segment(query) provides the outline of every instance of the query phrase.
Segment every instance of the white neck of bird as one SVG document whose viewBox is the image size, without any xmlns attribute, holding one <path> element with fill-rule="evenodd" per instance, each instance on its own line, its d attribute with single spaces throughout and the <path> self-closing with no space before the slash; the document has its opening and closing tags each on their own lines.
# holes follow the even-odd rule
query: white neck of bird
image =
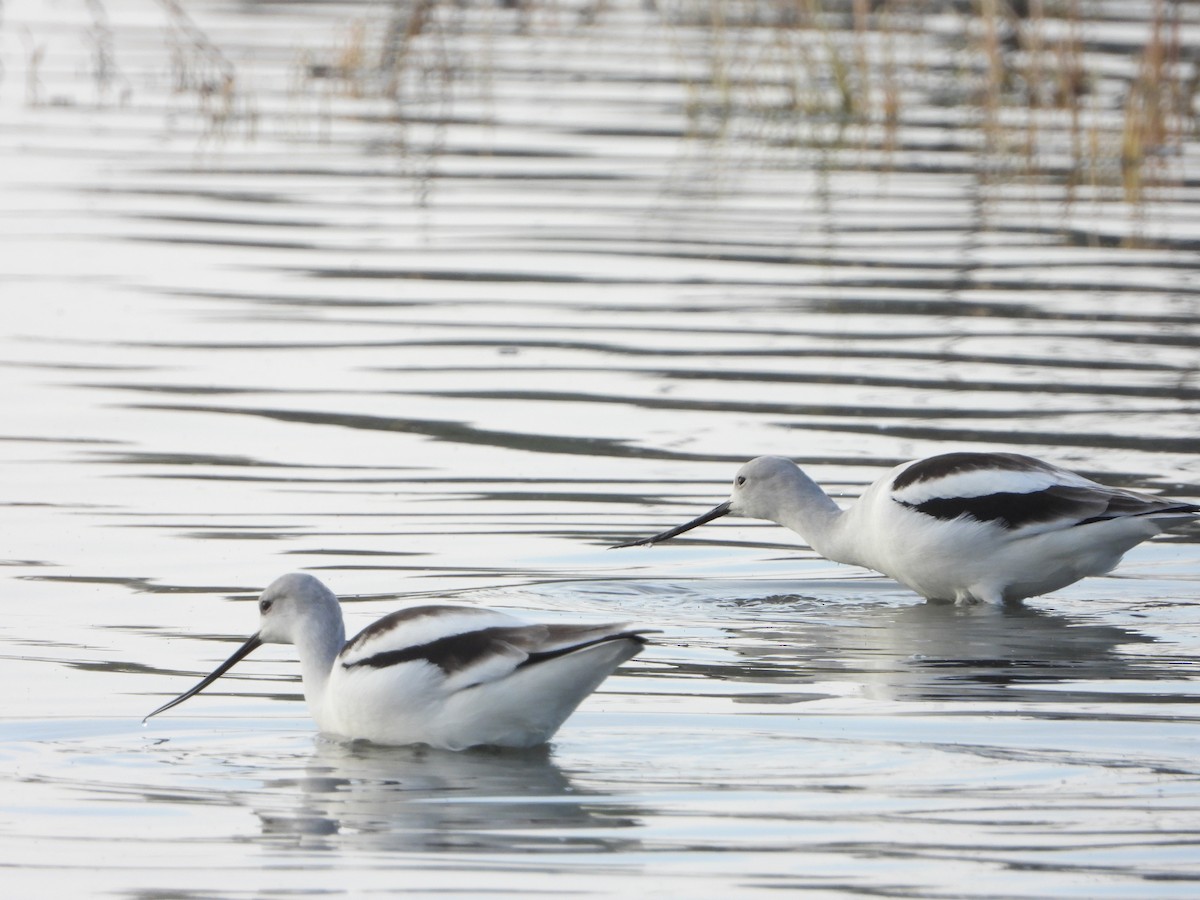
<svg viewBox="0 0 1200 900">
<path fill-rule="evenodd" d="M 345 642 L 345 630 L 339 614 L 336 626 L 303 635 L 296 643 L 300 661 L 305 699 L 314 718 L 320 721 L 320 714 L 324 703 L 325 693 L 333 665 Z"/>
<path fill-rule="evenodd" d="M 801 535 L 818 554 L 833 561 L 852 564 L 857 562 L 846 538 L 846 513 L 825 491 L 802 471 L 797 469 L 795 478 L 790 479 L 786 489 L 787 496 L 780 498 L 778 517 L 773 517 L 775 521 Z"/>
</svg>

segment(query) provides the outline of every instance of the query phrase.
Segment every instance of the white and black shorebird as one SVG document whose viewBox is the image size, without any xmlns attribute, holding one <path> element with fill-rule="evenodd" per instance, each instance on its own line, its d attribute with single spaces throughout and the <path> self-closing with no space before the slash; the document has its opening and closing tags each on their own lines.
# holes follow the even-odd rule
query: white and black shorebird
<svg viewBox="0 0 1200 900">
<path fill-rule="evenodd" d="M 622 625 L 528 624 L 501 612 L 476 607 L 446 604 L 410 606 L 379 619 L 347 643 L 339 600 L 323 583 L 309 574 L 293 573 L 277 578 L 259 597 L 260 629 L 201 683 L 147 715 L 148 719 L 194 696 L 263 643 L 294 644 L 298 650 L 306 702 L 321 732 L 388 745 L 424 744 L 453 751 L 474 746 L 529 747 L 545 744 L 581 702 L 622 663 L 642 651 L 645 631 Z"/>
<path fill-rule="evenodd" d="M 616 545 L 620 547 L 659 543 L 726 514 L 770 520 L 797 532 L 816 552 L 833 561 L 866 567 L 889 576 L 929 599 L 965 604 L 1012 602 L 1058 590 L 1082 578 L 1111 571 L 1129 549 L 1152 536 L 1195 519 L 1200 506 L 1109 487 L 1034 458 L 1012 453 L 956 452 L 902 464 L 871 484 L 853 505 L 843 510 L 790 459 L 762 456 L 743 465 L 736 475 L 730 499 L 694 520 L 651 537 Z"/>
</svg>

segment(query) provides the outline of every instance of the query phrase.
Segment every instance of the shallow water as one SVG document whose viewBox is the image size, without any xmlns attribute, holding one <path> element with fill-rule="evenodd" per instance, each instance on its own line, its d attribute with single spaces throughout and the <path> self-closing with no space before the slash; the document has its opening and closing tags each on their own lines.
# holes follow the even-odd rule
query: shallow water
<svg viewBox="0 0 1200 900">
<path fill-rule="evenodd" d="M 417 892 L 723 896 L 778 890 L 905 897 L 1192 897 L 1200 881 L 1200 610 L 1195 601 L 1200 549 L 1186 533 L 1137 548 L 1117 571 L 1012 609 L 958 609 L 926 604 L 888 580 L 821 560 L 776 526 L 727 519 L 656 549 L 606 550 L 710 508 L 746 457 L 791 455 L 833 492 L 849 499 L 887 465 L 947 448 L 996 447 L 1034 453 L 1112 483 L 1191 498 L 1198 496 L 1196 183 L 1186 178 L 1140 214 L 1109 198 L 1067 205 L 1052 186 L 982 185 L 948 107 L 923 106 L 884 168 L 873 144 L 841 157 L 788 146 L 772 128 L 706 138 L 689 131 L 688 98 L 705 49 L 680 25 L 669 54 L 643 11 L 618 5 L 593 28 L 493 17 L 491 37 L 467 21 L 441 47 L 458 68 L 409 84 L 401 110 L 320 67 L 345 52 L 358 17 L 377 27 L 388 6 L 189 3 L 195 22 L 240 69 L 231 118 L 182 78 L 210 76 L 192 33 L 167 32 L 169 4 L 5 3 L 0 29 L 0 134 L 3 427 L 3 572 L 0 857 L 10 889 L 153 897 Z M 251 598 L 278 573 L 311 570 L 344 597 L 351 631 L 408 599 L 447 596 L 547 619 L 631 620 L 664 633 L 572 716 L 546 753 L 447 753 L 338 744 L 314 734 L 288 648 L 263 648 L 202 696 L 142 727 L 139 718 L 217 664 L 256 624 Z M 1111 72 L 1130 67 L 1112 5 L 1094 32 Z M 918 52 L 953 72 L 933 34 Z M 1180 171 L 1195 171 L 1196 144 L 1178 148 Z M 96 74 L 103 46 L 117 63 Z"/>
</svg>

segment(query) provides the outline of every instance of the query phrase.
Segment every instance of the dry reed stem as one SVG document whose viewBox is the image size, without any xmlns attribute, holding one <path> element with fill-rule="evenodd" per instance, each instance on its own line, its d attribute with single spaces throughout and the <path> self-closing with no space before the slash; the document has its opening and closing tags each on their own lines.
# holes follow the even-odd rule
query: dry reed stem
<svg viewBox="0 0 1200 900">
<path fill-rule="evenodd" d="M 221 49 L 191 18 L 179 0 L 158 0 L 168 17 L 173 76 L 176 93 L 193 95 L 198 101 L 200 113 L 208 124 L 210 134 L 218 137 L 226 135 L 229 124 L 236 118 L 236 108 L 239 97 L 237 69 Z M 246 115 L 245 119 L 252 123 L 253 117 Z"/>
</svg>

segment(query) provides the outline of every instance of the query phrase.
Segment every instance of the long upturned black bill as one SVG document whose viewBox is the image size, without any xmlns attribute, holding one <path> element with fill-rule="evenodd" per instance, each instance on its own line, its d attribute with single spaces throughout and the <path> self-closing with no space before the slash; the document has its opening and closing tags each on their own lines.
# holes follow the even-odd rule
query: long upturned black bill
<svg viewBox="0 0 1200 900">
<path fill-rule="evenodd" d="M 730 513 L 730 502 L 726 501 L 700 516 L 686 523 L 650 537 L 631 541 L 615 545 L 610 549 L 616 549 L 644 545 L 651 545 L 668 540 L 680 534 Z"/>
<path fill-rule="evenodd" d="M 173 699 L 147 715 L 143 720 L 143 724 L 150 718 L 179 704 L 200 692 L 220 677 L 242 659 L 263 643 L 259 635 L 255 634 L 250 638 L 224 662 L 195 686 L 186 692 Z"/>
</svg>

